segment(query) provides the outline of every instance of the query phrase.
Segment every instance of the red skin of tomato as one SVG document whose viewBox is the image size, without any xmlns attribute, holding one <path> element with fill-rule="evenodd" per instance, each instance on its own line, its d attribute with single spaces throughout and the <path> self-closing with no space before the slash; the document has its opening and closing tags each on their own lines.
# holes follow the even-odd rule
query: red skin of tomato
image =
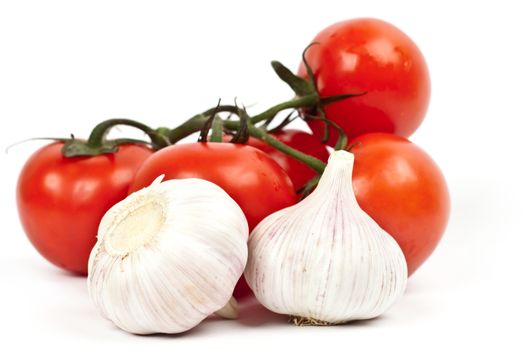
<svg viewBox="0 0 525 350">
<path fill-rule="evenodd" d="M 324 97 L 349 93 L 367 93 L 363 96 L 355 97 L 331 104 L 325 107 L 326 117 L 343 128 L 349 138 L 372 132 L 386 132 L 408 137 L 418 128 L 424 118 L 430 100 L 430 77 L 424 57 L 414 42 L 404 33 L 389 23 L 380 20 L 368 18 L 363 18 L 339 22 L 321 31 L 312 42 L 320 43 L 310 47 L 306 54 L 306 59 L 313 71 L 320 95 Z M 325 124 L 317 120 L 310 120 L 309 125 L 316 136 L 322 137 Z M 337 132 L 330 126 L 329 145 L 334 146 L 337 139 Z M 307 77 L 305 67 L 302 63 L 298 71 L 300 76 Z"/>
<path fill-rule="evenodd" d="M 126 197 L 135 173 L 144 160 L 152 154 L 152 150 L 140 145 L 122 145 L 116 153 L 87 157 L 66 158 L 61 154 L 62 143 L 58 142 L 43 147 L 34 153 L 25 164 L 19 176 L 17 187 L 17 204 L 21 223 L 30 241 L 43 257 L 52 263 L 75 274 L 86 275 L 89 255 L 95 243 L 99 222 L 108 209 Z"/>
<path fill-rule="evenodd" d="M 165 175 L 164 179 L 200 178 L 213 182 L 225 190 L 239 205 L 245 214 L 251 231 L 260 221 L 273 212 L 297 203 L 293 186 L 288 176 L 280 166 L 264 152 L 249 146 L 224 143 L 202 143 L 179 144 L 164 148 L 153 155 L 140 167 L 130 188 L 131 193 L 151 184 L 161 174 Z"/>
<path fill-rule="evenodd" d="M 250 137 L 247 144 L 261 150 L 266 153 L 280 165 L 290 177 L 296 191 L 303 187 L 310 180 L 318 174 L 308 166 L 301 162 L 291 157 L 272 147 L 266 143 L 256 138 Z M 325 145 L 321 143 L 318 138 L 311 134 L 300 130 L 290 129 L 283 129 L 270 134 L 283 143 L 297 150 L 321 160 L 326 163 L 329 157 L 329 153 Z M 230 139 L 229 135 L 226 139 Z"/>
<path fill-rule="evenodd" d="M 435 162 L 420 148 L 403 137 L 381 133 L 372 133 L 359 136 L 350 142 L 355 145 L 351 151 L 355 156 L 353 179 L 353 185 L 357 200 L 362 209 L 367 213 L 387 232 L 392 235 L 400 246 L 407 261 L 409 275 L 413 273 L 432 253 L 444 233 L 448 220 L 450 208 L 450 198 L 445 178 Z"/>
<path fill-rule="evenodd" d="M 208 142 L 206 143 L 176 144 L 163 149 L 157 152 L 148 159 L 137 172 L 135 179 L 131 185 L 130 192 L 136 191 L 151 184 L 161 174 L 165 175 L 164 179 L 199 178 L 213 182 L 222 188 L 239 204 L 247 219 L 250 231 L 264 218 L 274 212 L 297 203 L 297 198 L 291 180 L 282 168 L 270 157 L 265 153 L 251 146 L 226 143 L 218 143 Z M 252 294 L 243 276 L 235 288 L 234 295 L 240 299 Z"/>
</svg>

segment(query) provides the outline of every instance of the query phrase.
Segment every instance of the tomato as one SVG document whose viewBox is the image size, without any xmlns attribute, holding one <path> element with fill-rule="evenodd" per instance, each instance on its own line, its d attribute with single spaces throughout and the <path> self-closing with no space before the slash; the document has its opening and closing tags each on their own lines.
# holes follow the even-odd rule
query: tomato
<svg viewBox="0 0 525 350">
<path fill-rule="evenodd" d="M 318 174 L 305 164 L 291 157 L 272 147 L 266 143 L 256 138 L 250 137 L 247 144 L 263 151 L 272 157 L 286 172 L 289 176 L 294 186 L 295 191 L 301 188 L 311 179 Z M 270 134 L 283 143 L 293 148 L 306 154 L 317 158 L 325 162 L 328 161 L 329 153 L 325 145 L 321 143 L 319 139 L 313 135 L 303 131 L 292 129 L 283 129 Z"/>
<path fill-rule="evenodd" d="M 136 176 L 130 188 L 130 192 L 136 191 L 152 183 L 159 175 L 164 174 L 166 179 L 199 178 L 213 182 L 225 190 L 239 205 L 246 216 L 251 231 L 260 221 L 273 212 L 292 205 L 296 203 L 296 195 L 291 180 L 282 168 L 264 152 L 250 146 L 227 143 L 209 143 L 178 144 L 165 148 L 157 152 L 148 159 L 137 172 Z M 242 276 L 235 289 L 234 295 L 239 298 L 245 297 L 252 293 Z"/>
<path fill-rule="evenodd" d="M 430 255 L 437 245 L 446 227 L 449 215 L 450 200 L 446 182 L 438 166 L 423 150 L 403 137 L 381 133 L 372 133 L 359 136 L 350 142 L 355 145 L 351 150 L 355 157 L 353 185 L 359 205 L 386 231 L 394 237 L 403 251 L 407 261 L 409 274 L 413 273 Z"/>
<path fill-rule="evenodd" d="M 43 147 L 33 154 L 22 169 L 17 186 L 17 202 L 20 219 L 23 227 L 32 244 L 50 262 L 62 268 L 77 274 L 87 274 L 88 257 L 95 243 L 98 226 L 103 215 L 109 208 L 127 196 L 129 186 L 137 169 L 145 159 L 153 152 L 148 148 L 138 145 L 122 145 L 116 153 L 87 157 L 65 158 L 61 152 L 63 143 L 57 142 Z"/>
<path fill-rule="evenodd" d="M 430 93 L 430 80 L 427 66 L 424 57 L 414 42 L 400 30 L 389 23 L 377 19 L 363 18 L 339 22 L 321 31 L 313 41 L 320 44 L 311 46 L 306 53 L 306 59 L 313 71 L 320 95 L 324 97 L 342 94 L 367 92 L 365 95 L 351 98 L 325 106 L 326 117 L 343 128 L 349 138 L 369 132 L 386 132 L 408 137 L 416 130 L 423 120 L 429 103 Z M 324 123 L 312 119 L 309 124 L 315 135 L 322 136 L 324 131 Z M 331 127 L 329 144 L 333 146 L 337 138 L 337 132 Z M 305 68 L 302 63 L 299 70 L 299 76 L 307 77 Z"/>
<path fill-rule="evenodd" d="M 265 153 L 250 146 L 225 143 L 211 143 L 202 143 L 179 144 L 164 148 L 153 155 L 140 167 L 130 188 L 130 192 L 136 191 L 152 183 L 159 175 L 164 174 L 166 179 L 199 178 L 213 182 L 225 190 L 239 205 L 246 216 L 250 229 L 254 228 L 263 218 L 276 211 L 295 204 L 296 198 L 291 180 L 281 167 Z"/>
</svg>

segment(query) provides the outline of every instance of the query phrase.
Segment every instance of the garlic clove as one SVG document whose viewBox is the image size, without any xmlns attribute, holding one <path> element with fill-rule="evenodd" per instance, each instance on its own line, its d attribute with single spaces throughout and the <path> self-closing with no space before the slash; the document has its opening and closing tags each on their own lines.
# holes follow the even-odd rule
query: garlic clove
<svg viewBox="0 0 525 350">
<path fill-rule="evenodd" d="M 216 312 L 234 316 L 235 302 L 230 300 L 235 285 L 242 273 L 247 259 L 248 226 L 245 216 L 237 204 L 221 188 L 210 182 L 199 179 L 184 179 L 161 182 L 157 180 L 150 186 L 132 194 L 109 210 L 100 223 L 97 242 L 89 259 L 88 286 L 90 297 L 102 314 L 122 329 L 135 334 L 168 333 L 183 332 L 195 326 L 212 313 Z M 226 311 L 221 311 L 226 304 Z"/>
<path fill-rule="evenodd" d="M 228 319 L 234 319 L 238 318 L 238 305 L 237 300 L 233 297 L 231 297 L 227 304 L 224 306 L 219 310 L 215 312 L 215 314 L 221 317 Z"/>
<path fill-rule="evenodd" d="M 318 325 L 343 323 L 353 320 L 374 318 L 387 310 L 404 292 L 407 280 L 407 268 L 403 253 L 394 239 L 377 225 L 358 205 L 352 187 L 353 154 L 345 151 L 334 151 L 316 189 L 306 198 L 294 206 L 286 208 L 267 217 L 251 233 L 248 244 L 249 255 L 245 276 L 257 299 L 266 307 L 274 312 L 292 315 L 293 323 Z"/>
</svg>

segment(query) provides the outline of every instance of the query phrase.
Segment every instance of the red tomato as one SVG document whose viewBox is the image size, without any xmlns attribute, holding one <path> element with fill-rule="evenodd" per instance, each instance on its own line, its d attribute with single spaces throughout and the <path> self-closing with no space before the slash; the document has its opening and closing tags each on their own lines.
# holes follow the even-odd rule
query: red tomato
<svg viewBox="0 0 525 350">
<path fill-rule="evenodd" d="M 100 155 L 92 157 L 80 157 L 66 158 L 61 154 L 62 143 L 58 142 L 43 147 L 32 155 L 23 168 L 19 177 L 17 188 L 17 200 L 19 215 L 24 229 L 32 244 L 47 260 L 60 267 L 78 274 L 87 274 L 88 257 L 96 241 L 96 236 L 99 223 L 105 212 L 112 206 L 127 196 L 129 186 L 137 169 L 145 159 L 151 155 L 152 151 L 144 146 L 136 145 L 122 145 L 116 153 Z"/>
<path fill-rule="evenodd" d="M 423 150 L 403 137 L 381 133 L 373 133 L 360 136 L 352 140 L 351 144 L 358 143 L 350 150 L 356 156 L 353 177 L 353 185 L 359 205 L 386 231 L 394 237 L 402 249 L 407 260 L 409 274 L 413 273 L 430 255 L 437 245 L 446 227 L 449 215 L 450 201 L 446 182 L 438 166 Z"/>
<path fill-rule="evenodd" d="M 364 96 L 355 97 L 325 106 L 326 116 L 344 129 L 349 138 L 369 132 L 382 132 L 393 133 L 408 137 L 418 128 L 424 118 L 430 98 L 430 80 L 427 66 L 423 56 L 413 41 L 399 29 L 386 22 L 375 19 L 364 18 L 339 22 L 321 31 L 312 42 L 320 43 L 310 47 L 306 54 L 306 59 L 313 71 L 320 95 L 324 97 L 348 93 L 357 93 L 366 92 Z M 324 124 L 316 119 L 308 122 L 316 136 L 323 135 Z M 335 145 L 338 133 L 331 127 L 329 145 Z M 300 64 L 299 75 L 306 77 L 304 65 Z"/>
<path fill-rule="evenodd" d="M 247 144 L 263 151 L 272 157 L 286 172 L 292 181 L 295 191 L 304 186 L 309 180 L 318 174 L 308 166 L 293 158 L 270 146 L 266 143 L 250 136 Z M 283 143 L 299 151 L 317 158 L 325 162 L 328 161 L 329 153 L 325 145 L 321 143 L 319 139 L 311 134 L 303 131 L 291 129 L 283 129 L 270 134 Z"/>
<path fill-rule="evenodd" d="M 251 230 L 264 218 L 273 212 L 292 205 L 296 203 L 296 196 L 290 179 L 281 167 L 265 153 L 250 146 L 225 143 L 193 143 L 189 144 L 179 144 L 164 148 L 153 155 L 140 167 L 130 188 L 130 192 L 136 191 L 151 184 L 159 175 L 164 174 L 166 179 L 199 178 L 213 182 L 225 190 L 239 205 L 245 214 Z"/>
<path fill-rule="evenodd" d="M 225 190 L 239 205 L 245 214 L 251 231 L 263 218 L 274 212 L 297 203 L 296 195 L 291 180 L 281 167 L 265 153 L 253 147 L 228 143 L 194 143 L 190 144 L 178 144 L 162 149 L 149 158 L 138 171 L 129 192 L 136 191 L 148 185 L 161 174 L 165 175 L 165 179 L 200 178 L 213 182 Z M 240 299 L 252 293 L 242 276 L 235 289 L 234 295 Z"/>
</svg>

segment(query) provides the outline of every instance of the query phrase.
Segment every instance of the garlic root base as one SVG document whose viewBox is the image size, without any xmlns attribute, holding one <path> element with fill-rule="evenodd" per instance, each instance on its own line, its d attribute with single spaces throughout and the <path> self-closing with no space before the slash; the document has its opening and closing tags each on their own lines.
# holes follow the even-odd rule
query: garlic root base
<svg viewBox="0 0 525 350">
<path fill-rule="evenodd" d="M 288 322 L 293 324 L 296 326 L 329 326 L 339 324 L 337 323 L 333 323 L 325 321 L 315 319 L 310 317 L 296 316 L 290 315 L 288 321 Z"/>
</svg>

